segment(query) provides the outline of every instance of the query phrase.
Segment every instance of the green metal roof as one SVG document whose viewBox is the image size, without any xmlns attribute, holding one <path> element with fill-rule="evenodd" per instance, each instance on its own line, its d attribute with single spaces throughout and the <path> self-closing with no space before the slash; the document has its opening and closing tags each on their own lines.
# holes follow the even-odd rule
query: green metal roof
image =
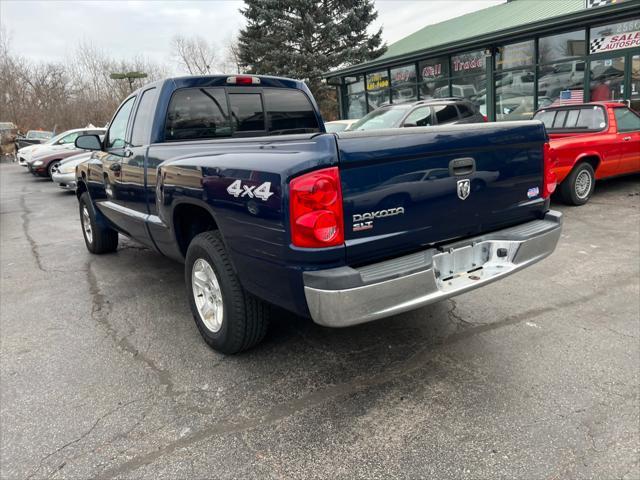
<svg viewBox="0 0 640 480">
<path fill-rule="evenodd" d="M 468 44 L 479 43 L 495 40 L 500 37 L 507 39 L 515 34 L 534 29 L 538 30 L 578 19 L 594 21 L 600 18 L 605 21 L 612 16 L 627 15 L 640 12 L 640 0 L 619 0 L 614 4 L 597 8 L 585 9 L 585 0 L 512 0 L 505 3 L 460 16 L 455 18 L 425 27 L 390 45 L 385 53 L 376 59 L 368 62 L 343 68 L 325 75 L 330 76 L 360 71 L 379 65 L 388 65 L 426 53 L 441 54 L 443 49 L 466 48 Z"/>
<path fill-rule="evenodd" d="M 512 1 L 477 11 L 439 23 L 427 26 L 389 46 L 387 52 L 375 60 L 384 60 L 403 55 L 416 51 L 435 48 L 441 45 L 453 43 L 470 38 L 489 34 L 500 31 L 546 20 L 555 17 L 569 14 L 585 9 L 585 0 L 552 0 L 542 1 L 518 0 Z"/>
</svg>

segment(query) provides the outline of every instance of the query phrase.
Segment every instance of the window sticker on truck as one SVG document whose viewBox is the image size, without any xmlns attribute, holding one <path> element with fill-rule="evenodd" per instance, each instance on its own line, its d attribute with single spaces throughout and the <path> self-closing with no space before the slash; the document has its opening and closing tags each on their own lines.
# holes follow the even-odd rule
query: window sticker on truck
<svg viewBox="0 0 640 480">
<path fill-rule="evenodd" d="M 228 193 L 236 198 L 240 197 L 257 198 L 266 202 L 273 193 L 270 190 L 271 186 L 271 182 L 265 182 L 258 186 L 258 187 L 245 184 L 242 184 L 241 180 L 235 180 L 227 189 Z"/>
</svg>

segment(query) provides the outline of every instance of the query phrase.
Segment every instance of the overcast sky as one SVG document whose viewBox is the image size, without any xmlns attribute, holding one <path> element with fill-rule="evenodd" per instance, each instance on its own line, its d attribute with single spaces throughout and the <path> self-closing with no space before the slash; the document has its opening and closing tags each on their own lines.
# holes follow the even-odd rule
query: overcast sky
<svg viewBox="0 0 640 480">
<path fill-rule="evenodd" d="M 140 55 L 162 63 L 170 63 L 170 41 L 175 34 L 188 35 L 198 34 L 222 45 L 243 26 L 243 18 L 238 10 L 244 2 L 227 0 L 162 2 L 152 1 L 46 1 L 0 0 L 0 19 L 3 27 L 9 34 L 12 51 L 34 60 L 61 60 L 70 55 L 77 41 L 87 40 L 102 48 L 115 58 L 129 58 Z M 383 26 L 383 37 L 390 44 L 427 25 L 504 2 L 506 0 L 375 0 L 379 15 L 377 24 Z"/>
</svg>

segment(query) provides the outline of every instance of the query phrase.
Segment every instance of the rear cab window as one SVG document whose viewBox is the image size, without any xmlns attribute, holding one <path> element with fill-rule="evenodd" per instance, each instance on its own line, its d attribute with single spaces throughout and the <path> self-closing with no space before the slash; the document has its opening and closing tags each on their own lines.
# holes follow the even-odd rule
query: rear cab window
<svg viewBox="0 0 640 480">
<path fill-rule="evenodd" d="M 315 112 L 307 96 L 302 91 L 293 89 L 265 88 L 256 89 L 229 87 L 211 87 L 209 88 L 187 88 L 176 90 L 170 100 L 165 126 L 165 140 L 169 141 L 274 135 L 319 132 L 320 128 Z"/>
<path fill-rule="evenodd" d="M 541 110 L 536 113 L 533 118 L 543 122 L 547 130 L 552 131 L 559 132 L 602 131 L 607 125 L 605 112 L 603 107 L 599 106 L 583 106 L 576 108 L 562 108 L 545 110 Z"/>
</svg>

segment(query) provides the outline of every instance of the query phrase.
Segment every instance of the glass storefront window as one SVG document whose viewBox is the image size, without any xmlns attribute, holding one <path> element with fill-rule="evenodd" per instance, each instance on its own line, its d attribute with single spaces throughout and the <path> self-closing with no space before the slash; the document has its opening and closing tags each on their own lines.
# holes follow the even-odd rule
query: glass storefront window
<svg viewBox="0 0 640 480">
<path fill-rule="evenodd" d="M 535 112 L 534 103 L 534 73 L 530 67 L 529 69 L 515 70 L 504 72 L 496 72 L 495 77 L 496 120 L 523 120 L 530 119 Z"/>
<path fill-rule="evenodd" d="M 451 57 L 452 80 L 451 81 L 451 95 L 465 98 L 470 100 L 478 106 L 483 115 L 487 114 L 486 102 L 487 78 L 485 74 L 486 68 L 486 58 L 483 49 L 465 53 Z"/>
<path fill-rule="evenodd" d="M 585 30 L 579 30 L 540 38 L 538 48 L 538 60 L 540 64 L 545 64 L 573 57 L 584 56 L 586 52 L 585 49 Z"/>
<path fill-rule="evenodd" d="M 625 61 L 625 57 L 619 57 L 610 59 L 592 60 L 590 63 L 590 101 L 600 101 L 615 100 L 623 98 L 624 90 L 624 81 Z"/>
<path fill-rule="evenodd" d="M 500 47 L 499 47 L 495 58 L 496 60 L 496 69 L 500 70 L 516 68 L 531 65 L 534 63 L 534 40 L 521 42 Z"/>
<path fill-rule="evenodd" d="M 463 97 L 472 101 L 479 107 L 482 114 L 487 115 L 486 102 L 486 90 L 487 84 L 486 75 L 482 74 L 483 75 L 471 75 L 459 77 L 452 79 L 452 96 Z"/>
<path fill-rule="evenodd" d="M 359 76 L 346 77 L 344 79 L 348 95 L 364 92 L 364 76 L 358 75 Z"/>
<path fill-rule="evenodd" d="M 417 79 L 416 68 L 415 64 L 391 69 L 392 102 L 395 103 L 400 103 L 410 101 L 417 100 Z"/>
<path fill-rule="evenodd" d="M 582 60 L 575 60 L 567 62 L 557 63 L 541 66 L 539 70 L 538 85 L 538 107 L 546 106 L 562 98 L 567 100 L 576 99 L 584 100 L 584 84 L 585 62 Z"/>
<path fill-rule="evenodd" d="M 472 74 L 473 73 L 484 73 L 486 69 L 486 62 L 485 55 L 483 50 L 479 50 L 477 51 L 469 52 L 451 57 L 452 76 Z"/>
<path fill-rule="evenodd" d="M 390 101 L 389 90 L 390 82 L 387 70 L 382 70 L 380 71 L 366 74 L 366 86 L 368 102 L 368 111 L 374 110 L 381 105 Z"/>
<path fill-rule="evenodd" d="M 640 55 L 635 55 L 632 57 L 631 74 L 630 97 L 631 108 L 640 113 Z"/>
<path fill-rule="evenodd" d="M 449 75 L 449 66 L 447 57 L 441 57 L 424 61 L 419 63 L 420 81 L 420 94 L 421 98 L 445 97 L 450 96 L 448 79 Z"/>
<path fill-rule="evenodd" d="M 347 119 L 357 119 L 361 118 L 366 114 L 366 110 L 365 97 L 364 92 L 358 94 L 352 95 L 347 95 L 345 104 L 346 116 Z"/>
<path fill-rule="evenodd" d="M 589 51 L 591 54 L 612 51 L 627 48 L 640 47 L 640 19 L 634 19 L 628 21 L 596 27 L 590 28 L 590 45 Z"/>
</svg>

